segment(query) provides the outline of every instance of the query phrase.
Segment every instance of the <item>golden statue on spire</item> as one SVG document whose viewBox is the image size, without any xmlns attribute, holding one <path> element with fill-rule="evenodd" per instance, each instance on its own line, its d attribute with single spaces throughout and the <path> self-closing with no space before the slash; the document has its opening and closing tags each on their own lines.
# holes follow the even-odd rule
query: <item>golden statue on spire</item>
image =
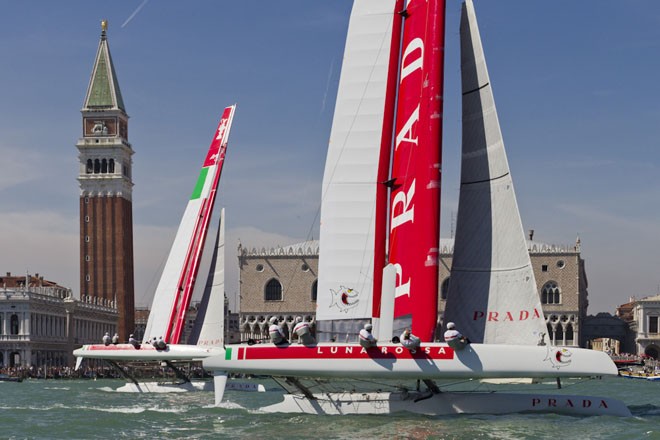
<svg viewBox="0 0 660 440">
<path fill-rule="evenodd" d="M 102 21 L 101 19 L 101 27 L 103 32 L 105 32 L 107 31 L 108 23 L 107 19 L 103 19 Z"/>
</svg>

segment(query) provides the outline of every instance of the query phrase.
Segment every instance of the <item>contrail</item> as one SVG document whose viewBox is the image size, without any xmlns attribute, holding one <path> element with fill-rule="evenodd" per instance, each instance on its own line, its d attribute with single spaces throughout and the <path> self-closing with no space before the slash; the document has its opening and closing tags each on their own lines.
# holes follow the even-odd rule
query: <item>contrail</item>
<svg viewBox="0 0 660 440">
<path fill-rule="evenodd" d="M 137 8 L 126 20 L 121 26 L 121 28 L 124 28 L 140 11 L 146 4 L 149 0 L 143 0 L 142 2 Z"/>
<path fill-rule="evenodd" d="M 328 75 L 326 87 L 324 95 L 322 100 L 321 113 L 320 111 L 321 115 L 323 113 L 325 109 L 328 92 L 332 76 L 332 74 L 334 66 L 334 57 L 331 62 L 331 64 Z"/>
</svg>

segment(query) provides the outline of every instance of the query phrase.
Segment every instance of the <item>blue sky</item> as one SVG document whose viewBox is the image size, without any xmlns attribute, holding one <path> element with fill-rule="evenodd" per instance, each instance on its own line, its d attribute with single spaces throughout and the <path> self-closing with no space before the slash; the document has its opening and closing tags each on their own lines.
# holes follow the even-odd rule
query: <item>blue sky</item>
<svg viewBox="0 0 660 440">
<path fill-rule="evenodd" d="M 79 293 L 77 151 L 74 144 L 81 135 L 80 113 L 100 35 L 100 19 L 109 19 L 108 39 L 130 121 L 128 137 L 134 148 L 134 195 L 136 303 L 148 306 L 177 226 L 223 107 L 238 103 L 218 202 L 227 208 L 228 294 L 232 297 L 238 287 L 235 252 L 239 237 L 245 247 L 284 245 L 318 236 L 318 211 L 322 175 L 351 2 L 347 0 L 321 1 L 115 1 L 64 1 L 0 2 L 0 207 L 0 271 L 38 273 Z M 535 231 L 535 240 L 569 246 L 580 235 L 589 284 L 590 313 L 609 311 L 632 296 L 650 296 L 660 291 L 660 178 L 660 106 L 660 3 L 648 0 L 623 3 L 612 0 L 533 2 L 520 0 L 474 1 L 524 226 Z M 449 237 L 458 198 L 460 134 L 460 98 L 458 47 L 459 1 L 448 1 L 447 13 L 442 212 L 441 236 Z"/>
</svg>

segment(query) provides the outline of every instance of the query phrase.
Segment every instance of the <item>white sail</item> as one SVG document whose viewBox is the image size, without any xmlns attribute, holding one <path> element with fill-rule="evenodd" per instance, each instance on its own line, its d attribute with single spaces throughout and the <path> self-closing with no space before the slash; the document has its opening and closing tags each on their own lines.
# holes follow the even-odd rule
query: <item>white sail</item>
<svg viewBox="0 0 660 440">
<path fill-rule="evenodd" d="M 463 111 L 461 182 L 454 251 L 444 322 L 453 321 L 461 331 L 474 342 L 535 345 L 546 328 L 535 280 L 513 186 L 473 6 L 470 0 L 463 5 L 460 31 Z"/>
<path fill-rule="evenodd" d="M 218 229 L 214 249 L 204 291 L 191 337 L 188 343 L 192 345 L 207 346 L 224 346 L 224 320 L 225 310 L 224 279 L 225 223 L 225 209 L 221 208 Z"/>
<path fill-rule="evenodd" d="M 338 328 L 324 329 L 324 320 L 357 320 L 372 317 L 372 305 L 375 207 L 378 160 L 380 151 L 391 40 L 394 0 L 366 0 L 354 3 L 349 26 L 322 187 L 320 243 L 317 319 L 320 332 L 332 332 Z"/>
</svg>

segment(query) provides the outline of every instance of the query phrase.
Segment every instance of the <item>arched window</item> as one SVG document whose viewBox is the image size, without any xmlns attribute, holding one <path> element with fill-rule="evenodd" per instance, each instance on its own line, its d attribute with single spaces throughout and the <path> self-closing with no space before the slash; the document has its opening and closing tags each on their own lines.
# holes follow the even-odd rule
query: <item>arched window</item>
<svg viewBox="0 0 660 440">
<path fill-rule="evenodd" d="M 12 367 L 17 367 L 21 365 L 21 357 L 19 352 L 14 351 L 10 353 L 9 366 Z"/>
<path fill-rule="evenodd" d="M 564 333 L 562 325 L 561 324 L 556 326 L 555 330 L 554 339 L 554 343 L 557 345 L 563 345 Z"/>
<path fill-rule="evenodd" d="M 273 279 L 269 280 L 265 287 L 265 301 L 282 301 L 282 285 L 277 279 L 273 278 Z"/>
<path fill-rule="evenodd" d="M 576 341 L 574 341 L 573 323 L 569 324 L 568 325 L 565 334 L 566 340 L 568 344 L 572 345 L 576 345 Z"/>
<path fill-rule="evenodd" d="M 90 159 L 88 159 L 86 163 L 86 173 L 89 174 L 93 173 L 93 161 Z"/>
<path fill-rule="evenodd" d="M 10 319 L 10 334 L 13 335 L 18 335 L 19 333 L 19 319 L 17 315 L 13 314 Z"/>
<path fill-rule="evenodd" d="M 541 296 L 542 304 L 561 304 L 561 297 L 560 290 L 556 282 L 552 281 L 548 281 L 543 287 Z"/>
<path fill-rule="evenodd" d="M 112 174 L 116 173 L 115 172 L 115 164 L 114 159 L 109 159 L 108 172 Z"/>
<path fill-rule="evenodd" d="M 100 161 L 99 159 L 95 159 L 94 164 L 94 174 L 96 174 L 100 173 L 101 166 Z"/>
<path fill-rule="evenodd" d="M 101 173 L 106 174 L 108 171 L 108 166 L 107 159 L 102 159 L 101 164 Z"/>
<path fill-rule="evenodd" d="M 450 277 L 448 277 L 442 282 L 441 287 L 441 300 L 445 300 L 447 299 L 448 289 L 449 289 Z"/>
<path fill-rule="evenodd" d="M 311 299 L 314 303 L 315 302 L 317 301 L 317 292 L 318 280 L 315 280 L 312 285 L 311 295 Z"/>
</svg>

